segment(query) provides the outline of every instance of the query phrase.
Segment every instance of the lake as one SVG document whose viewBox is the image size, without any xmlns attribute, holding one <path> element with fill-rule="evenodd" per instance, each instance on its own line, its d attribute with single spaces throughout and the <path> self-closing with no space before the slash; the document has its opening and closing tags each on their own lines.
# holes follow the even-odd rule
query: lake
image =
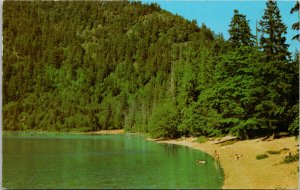
<svg viewBox="0 0 300 190">
<path fill-rule="evenodd" d="M 7 132 L 3 132 L 3 182 L 2 186 L 6 188 L 89 188 L 126 188 L 130 189 L 135 188 L 200 188 L 204 189 L 211 188 L 221 188 L 223 183 L 223 171 L 211 156 L 198 150 L 191 149 L 187 147 L 167 144 L 160 144 L 145 140 L 141 136 L 125 134 L 119 135 L 83 135 L 67 133 Z M 206 164 L 196 164 L 197 159 L 206 160 Z"/>
</svg>

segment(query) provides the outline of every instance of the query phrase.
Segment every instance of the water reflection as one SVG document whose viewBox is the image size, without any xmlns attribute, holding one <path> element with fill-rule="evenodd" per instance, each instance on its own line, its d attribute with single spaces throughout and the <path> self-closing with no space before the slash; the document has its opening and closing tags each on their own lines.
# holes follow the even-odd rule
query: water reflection
<svg viewBox="0 0 300 190">
<path fill-rule="evenodd" d="M 42 134 L 31 136 L 32 135 L 20 134 L 4 136 L 3 141 L 3 186 L 10 188 L 144 188 L 220 188 L 222 184 L 223 180 L 218 177 L 223 175 L 223 171 L 215 163 L 213 158 L 202 152 L 185 147 L 167 144 L 157 144 L 132 135 L 103 135 L 93 136 L 89 135 L 55 134 Z M 196 159 L 206 160 L 206 164 L 200 165 L 196 163 Z"/>
</svg>

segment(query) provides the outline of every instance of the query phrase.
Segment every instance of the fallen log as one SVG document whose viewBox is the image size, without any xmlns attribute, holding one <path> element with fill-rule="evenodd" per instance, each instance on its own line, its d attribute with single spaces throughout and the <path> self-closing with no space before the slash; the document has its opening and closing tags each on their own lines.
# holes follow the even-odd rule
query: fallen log
<svg viewBox="0 0 300 190">
<path fill-rule="evenodd" d="M 235 136 L 226 136 L 220 139 L 221 140 L 216 140 L 211 143 L 213 144 L 219 144 L 224 142 L 234 140 L 239 138 Z"/>
</svg>

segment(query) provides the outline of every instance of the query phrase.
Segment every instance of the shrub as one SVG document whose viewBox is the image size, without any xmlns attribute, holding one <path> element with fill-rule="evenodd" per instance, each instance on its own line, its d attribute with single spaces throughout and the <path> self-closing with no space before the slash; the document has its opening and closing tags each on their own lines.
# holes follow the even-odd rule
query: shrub
<svg viewBox="0 0 300 190">
<path fill-rule="evenodd" d="M 207 142 L 207 139 L 203 136 L 201 136 L 197 138 L 194 142 L 203 143 Z"/>
<path fill-rule="evenodd" d="M 299 153 L 295 153 L 297 154 L 289 154 L 288 156 L 284 156 L 286 157 L 284 158 L 282 163 L 290 163 L 296 161 L 300 160 L 299 159 Z"/>
<path fill-rule="evenodd" d="M 264 159 L 268 157 L 268 155 L 266 154 L 259 154 L 261 155 L 257 155 L 256 158 L 258 160 Z"/>
</svg>

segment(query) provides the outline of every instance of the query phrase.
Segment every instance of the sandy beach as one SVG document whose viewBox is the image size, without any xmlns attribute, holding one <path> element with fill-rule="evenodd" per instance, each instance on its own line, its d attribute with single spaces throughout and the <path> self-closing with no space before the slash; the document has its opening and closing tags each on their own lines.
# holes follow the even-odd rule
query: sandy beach
<svg viewBox="0 0 300 190">
<path fill-rule="evenodd" d="M 293 137 L 288 137 L 286 138 L 277 139 L 270 141 L 261 141 L 261 139 L 257 139 L 241 141 L 237 141 L 236 143 L 230 145 L 222 146 L 220 144 L 216 144 L 212 141 L 208 141 L 204 143 L 200 143 L 194 142 L 197 138 L 185 138 L 177 140 L 155 141 L 159 143 L 167 143 L 187 146 L 193 148 L 203 151 L 213 156 L 216 149 L 219 155 L 222 168 L 224 169 L 225 179 L 223 187 L 225 189 L 298 189 L 298 178 L 299 174 L 297 171 L 299 164 L 298 162 L 294 162 L 287 164 L 280 164 L 284 157 L 290 153 L 296 153 L 298 150 L 298 141 Z M 270 150 L 278 151 L 284 148 L 290 149 L 279 154 L 268 154 L 268 158 L 257 160 L 256 155 L 263 154 Z M 236 153 L 241 154 L 241 158 L 236 160 L 235 155 Z"/>
<path fill-rule="evenodd" d="M 229 145 L 216 144 L 215 140 L 208 141 L 204 143 L 195 142 L 196 138 L 184 138 L 172 140 L 159 140 L 147 139 L 159 143 L 164 143 L 181 145 L 200 150 L 213 156 L 216 149 L 219 156 L 220 164 L 224 171 L 225 177 L 223 189 L 298 189 L 298 180 L 299 174 L 297 170 L 300 162 L 294 162 L 286 164 L 281 164 L 282 159 L 290 153 L 295 154 L 298 150 L 298 141 L 293 137 L 287 137 L 285 138 L 277 139 L 270 141 L 262 141 L 261 139 L 257 139 L 238 141 Z M 90 132 L 84 132 L 79 134 L 122 134 L 126 132 L 122 130 L 105 130 Z M 278 151 L 284 148 L 290 150 L 283 151 L 279 154 L 267 154 L 266 152 L 271 150 L 274 151 Z M 256 156 L 264 153 L 268 155 L 268 158 L 257 160 Z M 236 160 L 236 153 L 243 156 Z"/>
</svg>

